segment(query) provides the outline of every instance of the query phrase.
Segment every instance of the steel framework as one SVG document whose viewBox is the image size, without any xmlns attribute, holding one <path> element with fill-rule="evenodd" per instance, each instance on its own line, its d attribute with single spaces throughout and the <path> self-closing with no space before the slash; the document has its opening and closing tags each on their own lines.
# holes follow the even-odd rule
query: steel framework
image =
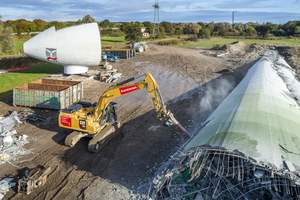
<svg viewBox="0 0 300 200">
<path fill-rule="evenodd" d="M 160 15 L 160 9 L 159 0 L 155 0 L 155 4 L 153 5 L 154 11 L 154 22 L 153 20 L 154 25 L 153 32 L 153 36 L 155 36 L 159 35 L 160 29 L 159 31 Z"/>
</svg>

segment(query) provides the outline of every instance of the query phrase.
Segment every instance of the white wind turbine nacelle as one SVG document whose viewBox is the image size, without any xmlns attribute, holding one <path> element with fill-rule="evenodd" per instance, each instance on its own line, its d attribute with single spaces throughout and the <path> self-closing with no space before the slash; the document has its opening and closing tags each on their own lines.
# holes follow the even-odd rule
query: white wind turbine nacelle
<svg viewBox="0 0 300 200">
<path fill-rule="evenodd" d="M 97 23 L 91 23 L 89 24 L 84 24 L 66 28 L 60 30 L 56 30 L 54 26 L 40 33 L 34 37 L 24 43 L 23 47 L 24 49 L 24 53 L 29 56 L 40 60 L 64 65 L 64 74 L 80 74 L 88 72 L 88 66 L 94 66 L 98 65 L 101 61 L 101 41 L 99 28 Z"/>
</svg>

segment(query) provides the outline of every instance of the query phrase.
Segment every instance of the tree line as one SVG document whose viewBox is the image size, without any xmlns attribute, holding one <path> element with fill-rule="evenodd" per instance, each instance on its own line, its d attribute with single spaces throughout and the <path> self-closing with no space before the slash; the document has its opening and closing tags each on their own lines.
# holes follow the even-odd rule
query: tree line
<svg viewBox="0 0 300 200">
<path fill-rule="evenodd" d="M 159 24 L 160 36 L 169 35 L 183 35 L 181 34 L 194 35 L 200 37 L 206 38 L 214 36 L 235 36 L 258 37 L 263 37 L 263 38 L 275 36 L 289 36 L 300 37 L 300 21 L 291 21 L 285 24 L 280 24 L 266 23 L 262 24 L 256 23 L 237 23 L 233 25 L 229 23 L 201 23 L 203 22 L 195 23 L 173 23 L 164 21 Z M 38 19 L 31 21 L 25 19 L 9 20 L 2 22 L 5 27 L 10 27 L 14 33 L 19 34 L 23 33 L 38 32 L 42 31 L 50 27 L 54 26 L 58 29 L 78 24 L 85 23 L 96 22 L 96 20 L 88 14 L 81 19 L 77 21 L 62 22 L 58 21 L 51 21 L 49 22 L 44 20 Z M 97 23 L 102 30 L 102 34 L 113 35 L 119 35 L 126 34 L 129 29 L 145 27 L 147 32 L 152 33 L 154 28 L 154 24 L 148 21 L 144 22 L 111 22 L 108 20 L 104 20 Z"/>
<path fill-rule="evenodd" d="M 259 38 L 282 37 L 300 37 L 300 21 L 290 21 L 284 24 L 264 23 L 265 24 L 253 23 L 237 23 L 233 25 L 229 23 L 213 23 L 215 22 L 207 23 L 200 22 L 198 23 L 173 23 L 164 21 L 159 24 L 159 34 L 154 37 L 162 37 L 176 35 L 189 35 L 191 39 L 206 38 L 219 36 L 226 37 L 240 37 Z M 112 22 L 106 19 L 102 21 L 98 22 L 90 15 L 87 15 L 76 21 L 69 21 L 65 22 L 59 21 L 46 21 L 41 19 L 29 20 L 24 19 L 8 20 L 4 21 L 0 19 L 0 53 L 12 53 L 14 50 L 14 37 L 12 37 L 13 33 L 17 35 L 22 35 L 31 33 L 40 32 L 50 27 L 54 26 L 59 29 L 78 24 L 97 22 L 101 30 L 102 35 L 115 36 L 125 36 L 128 41 L 138 41 L 142 39 L 141 27 L 146 28 L 146 32 L 152 33 L 156 25 L 149 21 L 141 22 Z"/>
</svg>

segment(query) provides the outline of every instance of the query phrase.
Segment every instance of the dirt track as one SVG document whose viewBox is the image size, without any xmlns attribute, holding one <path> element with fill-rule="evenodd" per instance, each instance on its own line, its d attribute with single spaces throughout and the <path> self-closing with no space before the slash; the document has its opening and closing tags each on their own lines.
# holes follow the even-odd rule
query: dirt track
<svg viewBox="0 0 300 200">
<path fill-rule="evenodd" d="M 129 199 L 133 198 L 130 191 L 146 193 L 148 186 L 148 181 L 153 176 L 156 169 L 162 162 L 167 160 L 169 156 L 185 142 L 187 138 L 170 127 L 163 127 L 155 117 L 150 100 L 142 90 L 133 95 L 117 100 L 119 117 L 123 125 L 120 134 L 115 138 L 98 154 L 91 154 L 87 152 L 87 138 L 83 140 L 73 148 L 64 147 L 63 142 L 68 132 L 57 128 L 57 111 L 36 110 L 36 112 L 48 118 L 47 123 L 35 124 L 26 124 L 19 128 L 19 132 L 28 135 L 31 143 L 26 147 L 33 150 L 33 154 L 26 158 L 25 162 L 18 163 L 19 166 L 26 166 L 33 167 L 39 164 L 48 165 L 56 169 L 50 177 L 46 185 L 27 196 L 10 192 L 8 196 L 11 199 L 91 199 Z M 241 79 L 252 61 L 258 56 L 250 56 L 248 60 L 243 59 L 237 60 L 234 54 L 224 57 L 219 57 L 204 55 L 202 50 L 198 50 L 170 47 L 162 47 L 152 45 L 149 51 L 131 60 L 121 61 L 114 66 L 123 73 L 124 79 L 142 73 L 151 72 L 159 83 L 163 96 L 178 120 L 193 133 L 201 127 L 201 123 L 209 114 L 219 104 Z M 95 102 L 108 85 L 95 80 L 85 81 L 85 100 Z M 10 174 L 16 174 L 17 169 L 9 165 L 2 165 L 0 173 L 0 177 Z M 23 108 L 15 108 L 0 101 L 2 115 L 12 110 L 20 110 Z"/>
</svg>

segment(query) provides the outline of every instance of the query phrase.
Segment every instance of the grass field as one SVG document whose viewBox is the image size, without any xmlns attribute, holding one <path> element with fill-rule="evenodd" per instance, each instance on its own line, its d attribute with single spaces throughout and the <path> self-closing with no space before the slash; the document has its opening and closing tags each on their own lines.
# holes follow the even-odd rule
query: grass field
<svg viewBox="0 0 300 200">
<path fill-rule="evenodd" d="M 110 46 L 121 45 L 126 43 L 125 37 L 124 36 L 116 37 L 104 36 L 100 39 L 102 39 L 102 46 Z"/>
<path fill-rule="evenodd" d="M 19 85 L 33 81 L 33 80 L 41 78 L 50 75 L 48 74 L 53 74 L 62 73 L 63 71 L 63 66 L 47 63 L 44 64 L 41 64 L 32 66 L 32 69 L 26 71 L 18 72 L 14 72 L 3 74 L 0 75 L 0 98 L 15 87 Z"/>
<path fill-rule="evenodd" d="M 300 38 L 289 38 L 269 39 L 242 39 L 228 38 L 214 37 L 216 38 L 206 39 L 200 39 L 197 41 L 192 41 L 182 42 L 177 45 L 184 47 L 197 48 L 203 48 L 208 49 L 213 47 L 217 45 L 223 45 L 233 43 L 231 42 L 241 41 L 247 44 L 252 44 L 257 43 L 255 44 L 275 45 L 279 45 L 296 46 L 300 46 Z"/>
</svg>

